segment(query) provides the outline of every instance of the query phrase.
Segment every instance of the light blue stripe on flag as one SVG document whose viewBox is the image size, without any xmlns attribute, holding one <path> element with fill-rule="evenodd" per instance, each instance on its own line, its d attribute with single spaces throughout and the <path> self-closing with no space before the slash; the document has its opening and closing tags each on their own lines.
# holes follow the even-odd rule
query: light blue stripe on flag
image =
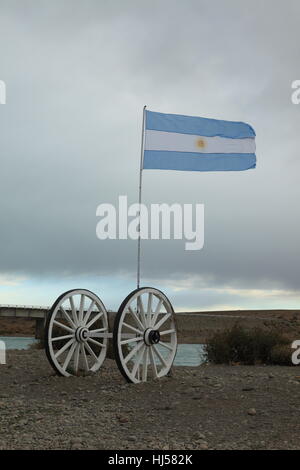
<svg viewBox="0 0 300 470">
<path fill-rule="evenodd" d="M 235 139 L 256 137 L 255 131 L 251 126 L 245 123 L 204 118 L 173 114 L 167 114 L 149 111 L 146 111 L 146 129 L 180 133 L 185 134 L 191 134 L 211 137 L 215 136 L 231 138 Z"/>
<path fill-rule="evenodd" d="M 206 154 L 177 152 L 161 151 L 146 151 L 144 153 L 144 162 L 143 169 L 150 169 L 172 170 L 191 171 L 240 171 L 255 168 L 256 164 L 256 159 L 255 154 Z"/>
</svg>

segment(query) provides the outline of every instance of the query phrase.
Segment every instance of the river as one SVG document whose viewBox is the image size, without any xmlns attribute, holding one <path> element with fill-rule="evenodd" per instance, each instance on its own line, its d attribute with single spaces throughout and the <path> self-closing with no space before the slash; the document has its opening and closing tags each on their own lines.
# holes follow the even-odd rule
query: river
<svg viewBox="0 0 300 470">
<path fill-rule="evenodd" d="M 200 344 L 178 344 L 178 347 L 176 357 L 174 363 L 175 366 L 197 366 L 204 362 L 205 357 L 204 354 L 204 345 Z M 20 349 L 18 350 L 26 349 L 32 344 L 37 343 L 35 342 L 39 341 L 34 338 L 30 337 L 11 337 L 0 336 L 0 340 L 4 342 L 7 350 L 12 349 Z"/>
</svg>

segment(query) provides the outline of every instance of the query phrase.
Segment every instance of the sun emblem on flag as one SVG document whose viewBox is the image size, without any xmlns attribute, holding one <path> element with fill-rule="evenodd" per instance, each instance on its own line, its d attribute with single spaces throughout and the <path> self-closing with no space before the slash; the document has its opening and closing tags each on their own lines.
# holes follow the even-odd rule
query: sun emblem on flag
<svg viewBox="0 0 300 470">
<path fill-rule="evenodd" d="M 196 146 L 199 148 L 203 149 L 205 146 L 205 142 L 203 138 L 198 138 L 196 141 Z"/>
</svg>

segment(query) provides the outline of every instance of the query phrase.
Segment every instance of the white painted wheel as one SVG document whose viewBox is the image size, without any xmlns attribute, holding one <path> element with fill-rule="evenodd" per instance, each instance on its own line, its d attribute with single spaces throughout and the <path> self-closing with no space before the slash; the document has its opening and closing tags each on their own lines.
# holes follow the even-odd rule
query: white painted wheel
<svg viewBox="0 0 300 470">
<path fill-rule="evenodd" d="M 48 316 L 45 328 L 45 347 L 47 356 L 50 363 L 56 372 L 60 375 L 67 377 L 73 375 L 88 375 L 97 371 L 101 366 L 106 356 L 108 337 L 108 327 L 107 312 L 101 300 L 93 292 L 83 289 L 75 289 L 64 293 L 56 300 L 51 309 Z"/>
<path fill-rule="evenodd" d="M 173 308 L 167 297 L 160 291 L 154 288 L 146 287 L 134 290 L 122 303 L 115 319 L 113 339 L 116 361 L 120 371 L 128 382 L 137 383 L 165 376 L 170 371 L 176 354 L 177 346 L 177 338 L 176 327 Z"/>
</svg>

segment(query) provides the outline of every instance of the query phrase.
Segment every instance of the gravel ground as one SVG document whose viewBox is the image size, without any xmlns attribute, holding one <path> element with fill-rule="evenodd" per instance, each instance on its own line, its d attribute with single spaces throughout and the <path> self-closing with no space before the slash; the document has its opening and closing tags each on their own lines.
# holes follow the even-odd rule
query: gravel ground
<svg viewBox="0 0 300 470">
<path fill-rule="evenodd" d="M 99 372 L 92 377 L 78 378 L 64 378 L 55 376 L 42 350 L 23 351 L 7 351 L 7 365 L 0 365 L 0 449 L 180 449 L 299 449 L 300 445 L 300 382 L 299 369 L 295 367 L 263 366 L 220 366 L 204 365 L 194 368 L 174 367 L 172 376 L 154 382 L 135 385 L 125 383 L 114 362 L 108 358 Z"/>
</svg>

